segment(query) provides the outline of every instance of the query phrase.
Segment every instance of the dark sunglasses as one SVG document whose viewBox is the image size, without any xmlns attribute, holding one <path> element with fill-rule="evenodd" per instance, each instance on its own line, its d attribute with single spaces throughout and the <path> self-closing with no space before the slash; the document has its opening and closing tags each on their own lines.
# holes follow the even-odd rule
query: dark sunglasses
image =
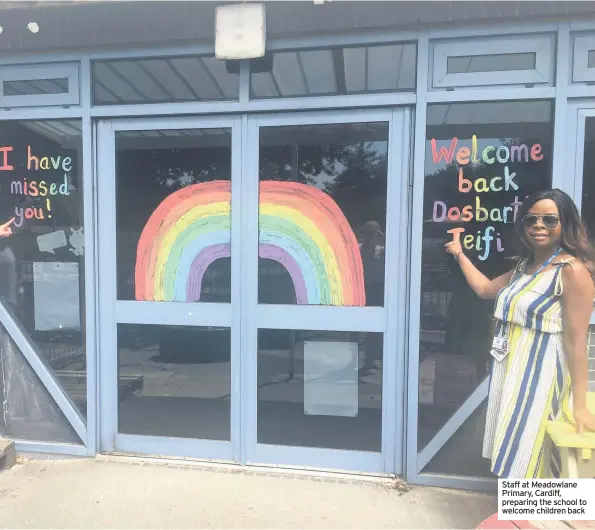
<svg viewBox="0 0 595 530">
<path fill-rule="evenodd" d="M 552 214 L 540 215 L 531 214 L 527 214 L 522 218 L 522 223 L 525 228 L 530 228 L 534 226 L 541 220 L 546 228 L 551 229 L 555 228 L 558 224 L 559 220 L 558 216 Z"/>
</svg>

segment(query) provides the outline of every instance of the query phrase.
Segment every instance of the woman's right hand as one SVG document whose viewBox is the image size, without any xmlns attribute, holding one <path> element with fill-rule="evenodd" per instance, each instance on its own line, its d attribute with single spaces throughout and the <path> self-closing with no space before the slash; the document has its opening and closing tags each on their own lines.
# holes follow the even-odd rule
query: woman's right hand
<svg viewBox="0 0 595 530">
<path fill-rule="evenodd" d="M 15 219 L 14 217 L 5 223 L 0 225 L 0 238 L 8 237 L 12 234 L 12 230 L 11 225 L 14 223 Z"/>
<path fill-rule="evenodd" d="M 502 288 L 508 285 L 513 274 L 513 270 L 506 273 L 493 280 L 488 279 L 479 269 L 477 269 L 470 259 L 459 259 L 459 255 L 465 255 L 460 241 L 460 230 L 453 232 L 453 240 L 445 245 L 445 250 L 454 256 L 463 273 L 467 282 L 473 291 L 482 299 L 494 299 Z"/>
<path fill-rule="evenodd" d="M 453 236 L 453 240 L 445 245 L 445 250 L 449 253 L 456 257 L 463 252 L 462 246 L 460 242 L 460 234 L 456 232 Z"/>
<path fill-rule="evenodd" d="M 586 428 L 586 430 L 595 432 L 595 414 L 587 409 L 584 408 L 574 411 L 575 425 L 578 433 L 582 434 Z"/>
</svg>

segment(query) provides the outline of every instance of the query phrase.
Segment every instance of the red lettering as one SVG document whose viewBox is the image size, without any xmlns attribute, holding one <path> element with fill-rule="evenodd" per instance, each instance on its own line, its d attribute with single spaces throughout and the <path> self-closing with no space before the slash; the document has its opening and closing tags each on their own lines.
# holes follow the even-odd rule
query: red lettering
<svg viewBox="0 0 595 530">
<path fill-rule="evenodd" d="M 0 152 L 2 152 L 3 158 L 3 162 L 1 167 L 0 165 L 0 170 L 4 171 L 13 170 L 14 168 L 13 166 L 8 163 L 8 152 L 12 151 L 14 147 L 10 147 L 6 146 L 0 148 Z"/>
<path fill-rule="evenodd" d="M 459 208 L 455 207 L 451 207 L 448 211 L 447 215 L 449 220 L 453 221 L 457 221 L 460 217 L 461 213 Z"/>
<path fill-rule="evenodd" d="M 473 218 L 473 209 L 471 205 L 466 205 L 462 210 L 462 215 L 463 213 L 461 220 L 465 222 L 470 222 Z"/>
<path fill-rule="evenodd" d="M 450 147 L 447 150 L 445 147 L 441 147 L 439 153 L 437 150 L 436 140 L 433 137 L 431 140 L 432 154 L 433 162 L 437 164 L 443 157 L 449 165 L 452 161 L 455 149 L 458 141 L 458 137 L 454 137 L 451 141 Z"/>
<path fill-rule="evenodd" d="M 539 161 L 543 159 L 543 154 L 541 154 L 541 150 L 542 148 L 540 144 L 534 144 L 531 149 L 531 156 L 532 160 L 537 161 Z"/>
</svg>

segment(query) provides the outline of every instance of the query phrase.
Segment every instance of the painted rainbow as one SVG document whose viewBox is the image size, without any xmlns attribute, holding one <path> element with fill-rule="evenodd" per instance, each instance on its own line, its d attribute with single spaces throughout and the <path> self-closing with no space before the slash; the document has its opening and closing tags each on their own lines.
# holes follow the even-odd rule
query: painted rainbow
<svg viewBox="0 0 595 530">
<path fill-rule="evenodd" d="M 298 304 L 345 306 L 365 306 L 365 299 L 363 268 L 357 240 L 343 213 L 330 196 L 314 187 L 292 182 L 261 181 L 259 195 L 259 256 L 280 263 L 288 272 L 293 282 Z M 231 186 L 229 181 L 212 181 L 188 186 L 168 196 L 152 214 L 142 233 L 138 244 L 135 277 L 136 299 L 158 301 L 199 301 L 203 276 L 209 265 L 218 259 L 231 256 Z"/>
</svg>

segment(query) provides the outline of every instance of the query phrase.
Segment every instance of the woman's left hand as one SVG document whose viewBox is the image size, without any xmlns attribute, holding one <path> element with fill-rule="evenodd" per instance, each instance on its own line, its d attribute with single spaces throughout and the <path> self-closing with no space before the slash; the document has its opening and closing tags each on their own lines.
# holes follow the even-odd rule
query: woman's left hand
<svg viewBox="0 0 595 530">
<path fill-rule="evenodd" d="M 595 432 L 595 414 L 590 411 L 586 408 L 583 408 L 573 411 L 573 413 L 575 420 L 575 425 L 578 433 L 582 434 L 585 429 Z"/>
</svg>

